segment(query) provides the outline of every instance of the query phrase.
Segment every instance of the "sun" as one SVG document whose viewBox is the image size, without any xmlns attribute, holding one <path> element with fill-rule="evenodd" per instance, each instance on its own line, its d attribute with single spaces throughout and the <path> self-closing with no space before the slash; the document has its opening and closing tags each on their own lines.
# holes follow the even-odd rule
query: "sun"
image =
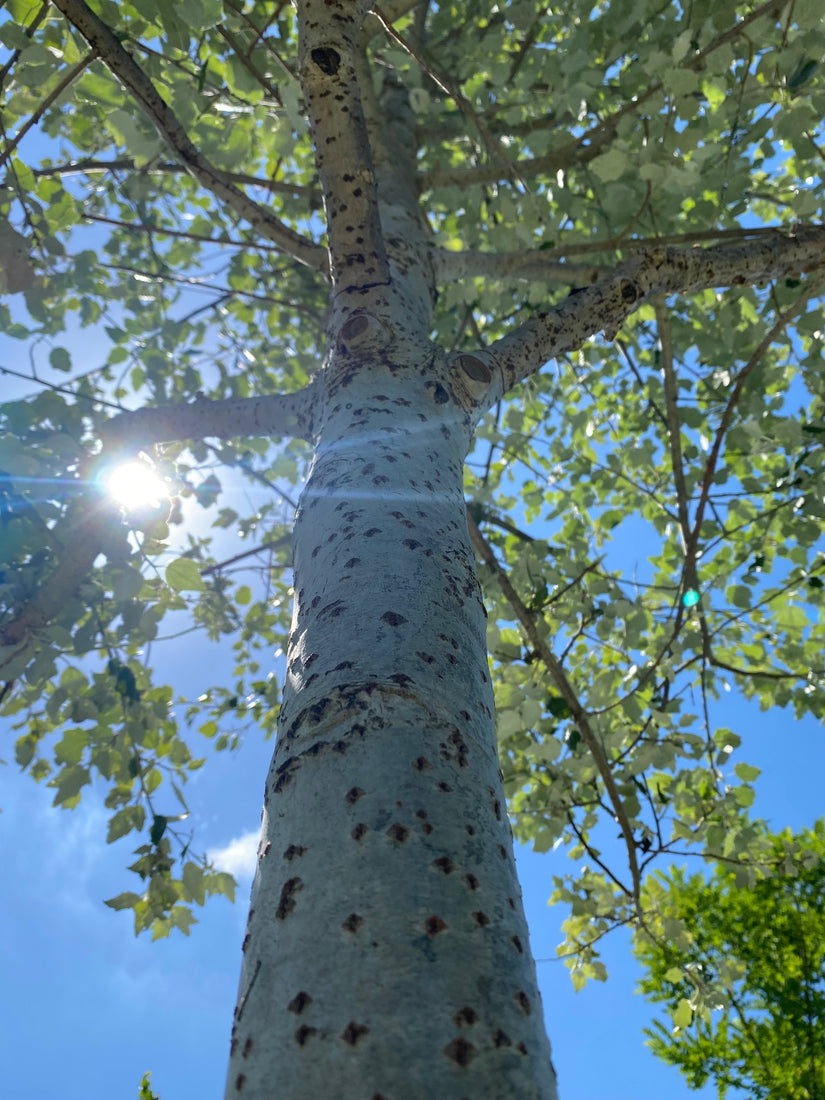
<svg viewBox="0 0 825 1100">
<path fill-rule="evenodd" d="M 147 463 L 139 461 L 130 461 L 114 468 L 105 478 L 107 492 L 118 504 L 127 509 L 150 507 L 157 507 L 170 496 L 169 487 Z"/>
</svg>

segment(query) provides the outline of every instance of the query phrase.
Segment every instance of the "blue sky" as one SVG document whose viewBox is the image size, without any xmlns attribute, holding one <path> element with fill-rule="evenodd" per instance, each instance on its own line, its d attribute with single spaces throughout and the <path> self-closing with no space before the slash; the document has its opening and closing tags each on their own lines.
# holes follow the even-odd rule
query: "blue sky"
<svg viewBox="0 0 825 1100">
<path fill-rule="evenodd" d="M 74 812 L 51 808 L 52 792 L 22 776 L 13 764 L 0 770 L 0 846 L 4 875 L 0 903 L 0 980 L 3 1026 L 0 1030 L 0 1095 L 11 1100 L 115 1100 L 136 1097 L 140 1076 L 148 1069 L 161 1100 L 220 1098 L 251 875 L 236 863 L 240 885 L 235 906 L 220 897 L 207 905 L 188 939 L 179 934 L 157 943 L 133 936 L 131 916 L 106 909 L 101 900 L 136 886 L 125 866 L 138 841 L 134 835 L 108 847 L 104 841 L 107 812 L 94 792 Z M 611 979 L 574 994 L 566 969 L 554 956 L 564 910 L 546 907 L 553 873 L 563 873 L 569 860 L 563 853 L 538 854 L 521 850 L 519 866 L 562 1100 L 663 1100 L 711 1099 L 716 1090 L 689 1091 L 677 1071 L 657 1061 L 645 1048 L 641 1029 L 652 1017 L 643 999 L 633 991 L 638 972 L 620 932 L 604 946 Z M 755 707 L 732 700 L 718 717 L 745 735 L 742 758 L 763 768 L 755 809 L 777 827 L 809 825 L 822 811 L 820 777 L 825 769 L 825 742 L 817 722 L 796 723 L 790 714 L 763 715 Z M 199 845 L 216 853 L 233 845 L 242 852 L 254 850 L 265 774 L 272 745 L 252 731 L 237 754 L 212 757 L 187 788 Z M 167 655 L 169 678 L 190 695 L 221 661 L 217 646 L 194 651 L 188 638 L 185 647 Z M 7 721 L 0 724 L 0 754 L 12 759 L 12 732 Z"/>
</svg>

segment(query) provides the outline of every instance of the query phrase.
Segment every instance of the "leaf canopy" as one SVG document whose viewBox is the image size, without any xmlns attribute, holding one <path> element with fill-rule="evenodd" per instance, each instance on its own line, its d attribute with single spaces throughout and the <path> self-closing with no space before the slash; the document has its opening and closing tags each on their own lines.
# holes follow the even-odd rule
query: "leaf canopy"
<svg viewBox="0 0 825 1100">
<path fill-rule="evenodd" d="M 0 306 L 9 397 L 0 411 L 0 517 L 3 552 L 0 604 L 9 623 L 71 553 L 81 515 L 98 549 L 76 590 L 26 636 L 5 631 L 1 653 L 18 764 L 54 787 L 56 804 L 73 807 L 92 781 L 106 788 L 110 839 L 144 832 L 134 867 L 145 893 L 124 892 L 108 904 L 133 909 L 137 928 L 188 930 L 189 905 L 232 888 L 228 877 L 186 857 L 184 781 L 202 763 L 203 735 L 216 750 L 238 745 L 243 728 L 274 732 L 279 692 L 270 653 L 284 648 L 289 625 L 288 527 L 310 452 L 305 441 L 248 437 L 155 447 L 152 460 L 177 489 L 172 508 L 95 515 L 100 439 L 116 410 L 300 391 L 323 360 L 328 289 L 322 199 L 299 80 L 296 20 L 290 5 L 230 0 L 96 2 L 90 6 L 121 48 L 91 46 L 55 5 L 9 0 L 0 19 L 4 83 L 0 251 L 7 298 Z M 481 423 L 465 477 L 489 610 L 502 762 L 518 837 L 545 851 L 561 841 L 583 868 L 556 883 L 555 897 L 571 906 L 566 929 L 576 980 L 602 976 L 597 943 L 604 930 L 644 915 L 640 888 L 648 864 L 685 850 L 734 861 L 739 882 L 752 881 L 773 853 L 748 813 L 754 797 L 745 733 L 720 726 L 715 701 L 730 688 L 782 713 L 782 722 L 823 713 L 824 508 L 821 271 L 777 273 L 769 281 L 644 301 L 614 339 L 586 342 L 514 387 Z M 400 85 L 416 119 L 416 184 L 440 283 L 431 336 L 451 352 L 476 352 L 653 246 L 739 245 L 751 251 L 821 217 L 825 34 L 818 0 L 758 4 L 699 0 L 689 6 L 640 0 L 484 5 L 471 0 L 427 6 L 397 0 L 363 27 L 364 109 L 376 154 L 393 127 L 386 96 Z M 163 640 L 193 626 L 232 645 L 232 670 L 188 701 L 163 682 Z M 125 82 L 123 53 L 136 64 L 166 112 Z"/>
</svg>

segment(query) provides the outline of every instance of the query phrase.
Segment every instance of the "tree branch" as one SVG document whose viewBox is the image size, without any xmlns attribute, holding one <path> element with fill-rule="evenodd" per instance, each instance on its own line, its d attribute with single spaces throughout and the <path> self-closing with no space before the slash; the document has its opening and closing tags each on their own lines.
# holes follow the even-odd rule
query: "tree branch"
<svg viewBox="0 0 825 1100">
<path fill-rule="evenodd" d="M 198 150 L 173 112 L 147 76 L 121 44 L 114 32 L 81 0 L 54 0 L 54 4 L 99 55 L 111 72 L 131 95 L 155 126 L 161 137 L 194 178 L 248 222 L 258 232 L 295 259 L 321 273 L 328 271 L 323 249 L 295 232 L 239 189 Z"/>
<path fill-rule="evenodd" d="M 313 436 L 313 420 L 315 393 L 311 383 L 299 391 L 285 395 L 277 394 L 219 400 L 200 398 L 193 402 L 143 408 L 124 412 L 105 423 L 100 431 L 106 448 L 117 446 L 126 449 L 136 449 L 154 443 L 202 439 L 212 437 L 223 439 L 254 436 L 279 436 L 311 440 Z"/>
<path fill-rule="evenodd" d="M 632 881 L 632 895 L 636 909 L 640 912 L 640 877 L 633 831 L 614 779 L 609 761 L 583 707 L 562 666 L 540 634 L 533 614 L 522 601 L 472 517 L 468 513 L 467 522 L 472 541 L 481 558 L 494 572 L 501 591 L 521 625 L 536 655 L 548 670 L 560 694 L 567 705 L 604 785 L 625 842 Z"/>
<path fill-rule="evenodd" d="M 325 0 L 300 0 L 297 6 L 299 33 L 299 67 L 326 213 L 333 287 L 337 290 L 357 290 L 389 282 L 389 269 L 379 220 L 376 183 L 356 72 L 356 41 L 364 19 L 371 5 L 369 0 L 340 0 L 332 17 Z"/>
<path fill-rule="evenodd" d="M 692 293 L 703 289 L 757 284 L 814 270 L 825 264 L 825 225 L 814 225 L 789 232 L 775 231 L 773 235 L 741 244 L 699 248 L 653 247 L 623 263 L 611 276 L 590 287 L 571 293 L 556 307 L 535 314 L 517 329 L 475 353 L 489 367 L 497 368 L 478 407 L 487 409 L 512 387 L 552 359 L 582 346 L 589 337 L 602 330 L 607 340 L 614 340 L 624 321 L 644 303 L 657 295 Z"/>
</svg>

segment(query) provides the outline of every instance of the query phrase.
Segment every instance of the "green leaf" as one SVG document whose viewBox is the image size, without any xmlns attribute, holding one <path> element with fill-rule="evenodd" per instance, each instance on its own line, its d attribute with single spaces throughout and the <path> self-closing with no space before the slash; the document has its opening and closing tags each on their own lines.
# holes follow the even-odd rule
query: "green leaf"
<svg viewBox="0 0 825 1100">
<path fill-rule="evenodd" d="M 167 566 L 165 572 L 165 578 L 170 587 L 177 591 L 193 590 L 198 591 L 205 591 L 206 585 L 200 574 L 199 568 L 195 562 L 187 558 L 178 558 Z"/>
<path fill-rule="evenodd" d="M 59 347 L 54 347 L 49 354 L 49 362 L 53 369 L 63 372 L 69 372 L 72 366 L 70 354 L 65 348 Z"/>
</svg>

